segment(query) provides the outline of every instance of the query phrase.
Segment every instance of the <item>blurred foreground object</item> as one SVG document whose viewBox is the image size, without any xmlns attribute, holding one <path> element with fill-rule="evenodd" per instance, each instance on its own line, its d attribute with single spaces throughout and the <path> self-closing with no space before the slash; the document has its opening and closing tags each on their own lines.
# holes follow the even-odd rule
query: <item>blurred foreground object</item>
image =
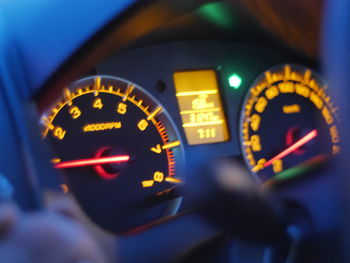
<svg viewBox="0 0 350 263">
<path fill-rule="evenodd" d="M 103 263 L 107 262 L 105 257 L 94 238 L 76 221 L 68 217 L 52 211 L 39 212 L 23 214 L 12 204 L 7 203 L 0 205 L 0 262 L 13 263 L 60 263 L 64 262 L 71 263 L 87 262 L 94 263 Z"/>
</svg>

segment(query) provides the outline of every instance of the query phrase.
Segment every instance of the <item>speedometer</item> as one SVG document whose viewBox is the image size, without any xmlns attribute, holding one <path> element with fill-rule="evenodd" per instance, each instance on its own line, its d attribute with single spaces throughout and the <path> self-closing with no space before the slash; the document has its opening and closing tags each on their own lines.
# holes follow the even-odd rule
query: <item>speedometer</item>
<svg viewBox="0 0 350 263">
<path fill-rule="evenodd" d="M 336 111 L 327 92 L 325 83 L 319 75 L 306 68 L 298 66 L 283 65 L 272 68 L 257 78 L 249 90 L 242 110 L 241 123 L 241 141 L 243 153 L 248 166 L 262 183 L 271 178 L 282 179 L 289 178 L 309 170 L 312 167 L 324 162 L 332 156 L 340 151 L 338 130 L 337 125 Z"/>
<path fill-rule="evenodd" d="M 180 138 L 170 118 L 165 109 L 158 101 L 142 88 L 133 83 L 116 77 L 94 76 L 77 81 L 64 90 L 62 100 L 45 114 L 42 119 L 43 125 L 43 137 L 51 142 L 56 155 L 52 160 L 54 167 L 62 171 L 66 181 L 65 190 L 69 189 L 83 209 L 95 222 L 106 229 L 115 232 L 123 231 L 146 224 L 166 214 L 173 213 L 179 201 L 161 197 L 183 182 L 183 152 Z"/>
</svg>

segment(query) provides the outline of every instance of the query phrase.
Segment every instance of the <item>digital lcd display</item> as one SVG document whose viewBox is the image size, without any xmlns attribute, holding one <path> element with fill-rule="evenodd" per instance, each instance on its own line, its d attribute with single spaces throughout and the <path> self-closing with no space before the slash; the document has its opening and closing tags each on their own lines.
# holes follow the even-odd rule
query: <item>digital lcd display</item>
<svg viewBox="0 0 350 263">
<path fill-rule="evenodd" d="M 223 142 L 229 139 L 228 131 L 225 116 L 223 110 L 218 84 L 216 72 L 213 70 L 196 70 L 194 71 L 183 71 L 175 72 L 173 75 L 177 99 L 182 120 L 182 125 L 184 129 L 188 143 L 191 145 L 212 143 Z"/>
</svg>

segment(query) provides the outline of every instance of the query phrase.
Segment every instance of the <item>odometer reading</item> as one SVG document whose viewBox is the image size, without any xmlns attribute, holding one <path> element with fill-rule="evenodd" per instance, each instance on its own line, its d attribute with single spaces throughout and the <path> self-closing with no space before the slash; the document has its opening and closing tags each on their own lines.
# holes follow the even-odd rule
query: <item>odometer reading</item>
<svg viewBox="0 0 350 263">
<path fill-rule="evenodd" d="M 49 139 L 57 155 L 52 161 L 55 168 L 60 169 L 64 172 L 68 188 L 74 195 L 82 207 L 93 220 L 106 229 L 116 232 L 129 229 L 149 222 L 160 217 L 165 209 L 170 210 L 166 206 L 175 204 L 168 202 L 152 205 L 146 201 L 182 183 L 183 179 L 177 172 L 183 161 L 181 142 L 174 127 L 165 110 L 158 102 L 141 88 L 132 83 L 117 78 L 96 76 L 88 78 L 75 82 L 68 88 L 64 90 L 64 97 L 43 120 L 44 126 L 43 137 Z"/>
<path fill-rule="evenodd" d="M 192 145 L 223 142 L 229 140 L 228 130 L 220 96 L 217 78 L 216 74 L 214 70 L 193 70 L 189 71 L 180 71 L 173 74 L 176 93 L 176 97 L 178 102 L 183 127 L 189 144 Z"/>
<path fill-rule="evenodd" d="M 261 75 L 252 86 L 249 91 L 243 107 L 241 121 L 241 139 L 243 154 L 250 169 L 258 178 L 262 182 L 272 178 L 281 179 L 289 178 L 308 170 L 312 166 L 325 161 L 332 155 L 336 154 L 340 151 L 338 130 L 336 124 L 335 110 L 327 93 L 325 82 L 316 74 L 309 69 L 296 66 L 285 65 L 273 68 Z"/>
</svg>

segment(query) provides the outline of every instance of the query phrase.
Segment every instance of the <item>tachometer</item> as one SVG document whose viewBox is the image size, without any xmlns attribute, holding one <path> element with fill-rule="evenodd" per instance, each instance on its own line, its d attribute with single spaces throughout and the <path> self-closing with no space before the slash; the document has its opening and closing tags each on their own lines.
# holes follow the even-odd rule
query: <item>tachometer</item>
<svg viewBox="0 0 350 263">
<path fill-rule="evenodd" d="M 57 157 L 51 159 L 54 167 L 63 171 L 67 183 L 65 187 L 73 194 L 83 209 L 97 224 L 113 232 L 118 232 L 149 223 L 165 214 L 174 213 L 178 204 L 178 200 L 159 202 L 154 202 L 157 197 L 161 199 L 162 195 L 183 182 L 183 151 L 177 131 L 163 106 L 153 97 L 142 88 L 128 81 L 116 77 L 96 76 L 83 79 L 75 82 L 65 89 L 63 99 L 41 118 L 44 126 L 43 137 L 51 142 Z"/>
<path fill-rule="evenodd" d="M 340 149 L 339 143 L 340 141 L 335 114 L 336 110 L 326 92 L 326 86 L 321 77 L 309 69 L 298 66 L 285 65 L 274 67 L 258 77 L 249 90 L 243 106 L 241 120 L 241 142 L 244 157 L 251 170 L 262 183 L 271 178 L 287 178 L 307 170 L 312 165 L 323 162 L 331 156 L 338 153 Z"/>
</svg>

